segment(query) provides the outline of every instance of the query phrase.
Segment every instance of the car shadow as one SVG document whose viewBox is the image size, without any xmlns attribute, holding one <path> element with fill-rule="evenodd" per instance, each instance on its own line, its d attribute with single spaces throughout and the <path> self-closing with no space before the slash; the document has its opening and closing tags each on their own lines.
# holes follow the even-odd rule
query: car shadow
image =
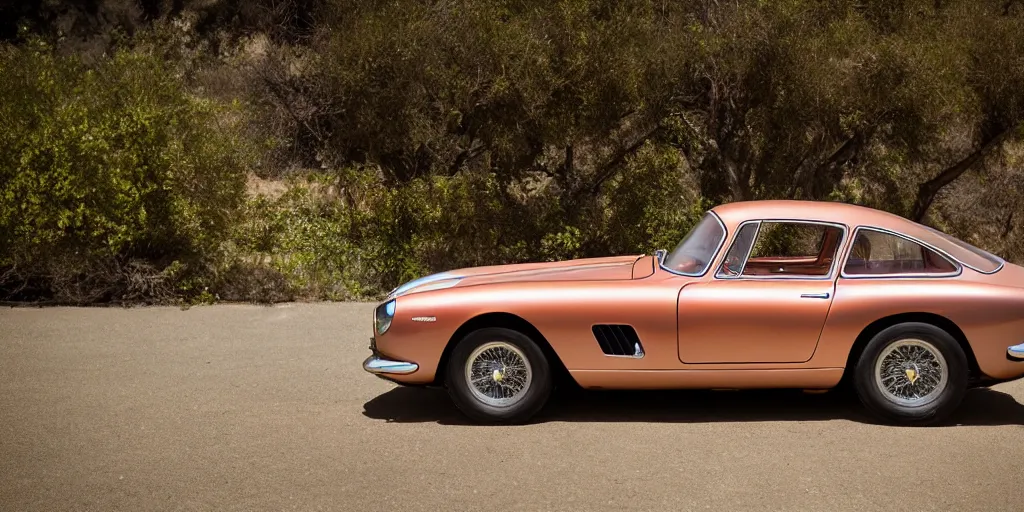
<svg viewBox="0 0 1024 512">
<path fill-rule="evenodd" d="M 838 392 L 807 393 L 797 390 L 699 391 L 594 391 L 578 389 L 563 389 L 555 392 L 547 405 L 530 423 L 558 422 L 663 422 L 667 423 L 846 420 L 872 424 L 878 423 L 851 394 Z M 363 414 L 369 418 L 399 423 L 433 422 L 449 425 L 469 425 L 473 423 L 460 413 L 444 390 L 435 388 L 397 387 L 366 402 Z M 939 426 L 973 426 L 1024 425 L 1024 406 L 1016 401 L 1013 396 L 987 388 L 969 390 L 957 412 Z"/>
</svg>

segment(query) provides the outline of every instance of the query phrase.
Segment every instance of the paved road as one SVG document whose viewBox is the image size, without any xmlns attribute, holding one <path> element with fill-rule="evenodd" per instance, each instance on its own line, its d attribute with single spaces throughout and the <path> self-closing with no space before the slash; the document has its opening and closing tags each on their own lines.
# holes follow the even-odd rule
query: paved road
<svg viewBox="0 0 1024 512">
<path fill-rule="evenodd" d="M 1024 509 L 1024 382 L 970 392 L 954 426 L 922 429 L 870 425 L 857 405 L 832 396 L 785 392 L 561 393 L 534 425 L 511 427 L 468 426 L 441 391 L 398 388 L 361 372 L 372 306 L 364 304 L 307 305 L 116 309 L 0 309 L 0 510 L 512 510 L 1017 510 Z"/>
</svg>

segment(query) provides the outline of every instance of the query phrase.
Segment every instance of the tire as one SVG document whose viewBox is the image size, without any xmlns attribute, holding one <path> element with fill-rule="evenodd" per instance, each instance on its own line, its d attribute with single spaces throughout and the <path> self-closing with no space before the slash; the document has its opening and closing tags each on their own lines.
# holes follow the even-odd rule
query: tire
<svg viewBox="0 0 1024 512">
<path fill-rule="evenodd" d="M 967 389 L 969 374 L 967 358 L 959 343 L 947 332 L 931 324 L 919 323 L 903 323 L 887 328 L 871 339 L 858 359 L 854 373 L 854 382 L 858 397 L 868 410 L 887 422 L 905 425 L 928 425 L 943 421 L 958 407 Z"/>
<path fill-rule="evenodd" d="M 539 346 L 527 336 L 517 331 L 501 328 L 484 328 L 471 333 L 458 342 L 451 355 L 446 372 L 445 384 L 454 403 L 469 418 L 482 423 L 524 423 L 542 409 L 551 394 L 552 376 L 550 364 Z M 480 388 L 470 383 L 467 374 L 475 370 L 483 380 Z M 496 357 L 504 358 L 508 365 L 496 361 Z M 476 363 L 475 369 L 469 366 L 471 359 Z M 494 372 L 493 377 L 488 378 L 489 372 Z"/>
</svg>

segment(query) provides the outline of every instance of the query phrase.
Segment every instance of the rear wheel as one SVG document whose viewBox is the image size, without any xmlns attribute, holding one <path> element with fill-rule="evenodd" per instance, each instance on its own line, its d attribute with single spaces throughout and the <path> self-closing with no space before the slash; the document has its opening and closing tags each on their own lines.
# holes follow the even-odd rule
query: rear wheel
<svg viewBox="0 0 1024 512">
<path fill-rule="evenodd" d="M 923 425 L 942 421 L 959 405 L 966 391 L 968 380 L 968 365 L 966 355 L 955 339 L 943 330 L 930 324 L 918 323 L 904 323 L 887 328 L 875 336 L 864 349 L 855 368 L 854 382 L 859 398 L 869 410 L 889 422 L 912 425 Z"/>
<path fill-rule="evenodd" d="M 458 342 L 451 355 L 446 374 L 446 385 L 453 400 L 460 410 L 472 419 L 482 422 L 517 423 L 526 421 L 540 410 L 546 403 L 551 393 L 552 383 L 550 366 L 542 351 L 533 340 L 519 332 L 502 328 L 485 328 L 473 332 Z"/>
</svg>

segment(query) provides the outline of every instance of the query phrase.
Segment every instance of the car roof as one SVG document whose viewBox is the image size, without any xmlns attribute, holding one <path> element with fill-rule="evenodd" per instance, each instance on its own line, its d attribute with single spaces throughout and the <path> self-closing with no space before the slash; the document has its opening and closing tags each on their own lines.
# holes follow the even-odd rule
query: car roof
<svg viewBox="0 0 1024 512">
<path fill-rule="evenodd" d="M 965 266 L 984 273 L 995 272 L 1003 266 L 1003 260 L 949 235 L 897 215 L 868 207 L 836 202 L 787 200 L 765 200 L 728 203 L 711 209 L 728 226 L 736 226 L 745 221 L 762 219 L 785 220 L 812 220 L 844 224 L 853 229 L 860 227 L 874 227 L 901 233 L 947 253 Z"/>
</svg>

